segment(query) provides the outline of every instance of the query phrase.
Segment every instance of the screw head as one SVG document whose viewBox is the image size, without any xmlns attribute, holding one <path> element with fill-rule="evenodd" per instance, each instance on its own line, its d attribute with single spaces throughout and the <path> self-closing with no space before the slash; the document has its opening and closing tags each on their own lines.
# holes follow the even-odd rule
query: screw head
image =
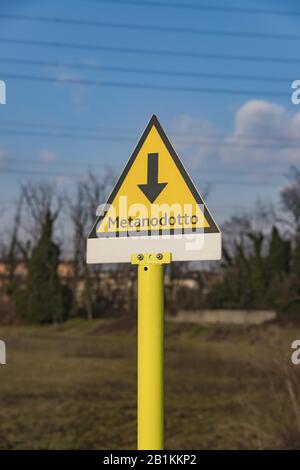
<svg viewBox="0 0 300 470">
<path fill-rule="evenodd" d="M 144 256 L 142 254 L 138 254 L 137 257 L 137 258 L 139 261 L 143 260 Z"/>
<path fill-rule="evenodd" d="M 159 253 L 156 255 L 156 256 L 158 260 L 162 260 L 163 258 L 163 254 Z"/>
</svg>

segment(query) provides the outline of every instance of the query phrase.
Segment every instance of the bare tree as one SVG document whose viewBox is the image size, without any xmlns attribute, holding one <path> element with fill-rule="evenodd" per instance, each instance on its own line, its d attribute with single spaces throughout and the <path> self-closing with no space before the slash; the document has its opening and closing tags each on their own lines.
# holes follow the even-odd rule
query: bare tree
<svg viewBox="0 0 300 470">
<path fill-rule="evenodd" d="M 99 205 L 106 202 L 108 191 L 112 186 L 114 177 L 112 170 L 107 169 L 99 178 L 90 173 L 85 181 L 79 181 L 73 195 L 66 195 L 67 207 L 68 214 L 72 224 L 73 251 L 74 271 L 74 292 L 77 294 L 81 278 L 84 284 L 83 295 L 83 301 L 88 319 L 93 318 L 93 302 L 99 293 L 100 287 L 100 274 L 101 268 L 99 265 L 91 269 L 86 263 L 86 239 L 89 231 L 95 222 L 96 218 L 96 210 Z"/>
<path fill-rule="evenodd" d="M 83 279 L 85 288 L 84 297 L 84 303 L 87 313 L 87 318 L 92 318 L 92 305 L 91 290 L 88 286 L 91 284 L 90 276 L 85 259 L 85 249 L 87 228 L 89 219 L 88 206 L 86 196 L 85 183 L 81 182 L 78 182 L 75 192 L 72 196 L 66 195 L 67 204 L 66 205 L 68 215 L 71 221 L 72 227 L 73 251 L 73 292 L 75 293 L 73 305 L 73 313 L 76 313 L 77 304 L 76 299 L 76 293 L 78 293 L 80 279 Z"/>
<path fill-rule="evenodd" d="M 297 234 L 300 234 L 300 171 L 297 167 L 292 166 L 288 175 L 289 180 L 289 184 L 280 193 L 282 205 L 287 214 L 289 218 L 288 223 Z"/>
<path fill-rule="evenodd" d="M 17 205 L 13 223 L 12 231 L 9 238 L 9 243 L 6 262 L 8 271 L 8 282 L 10 287 L 12 288 L 15 276 L 15 271 L 17 266 L 18 258 L 18 254 L 20 250 L 19 231 L 22 212 L 23 206 L 23 198 L 21 193 Z"/>
<path fill-rule="evenodd" d="M 12 294 L 15 286 L 15 274 L 18 262 L 19 262 L 21 253 L 20 240 L 19 234 L 20 228 L 20 224 L 23 207 L 23 199 L 21 194 L 16 204 L 16 208 L 15 213 L 13 217 L 12 226 L 2 233 L 3 237 L 1 241 L 1 259 L 5 262 L 6 270 L 5 285 L 7 294 Z"/>
<path fill-rule="evenodd" d="M 257 200 L 253 210 L 243 211 L 238 214 L 232 216 L 223 224 L 222 231 L 224 242 L 223 254 L 226 261 L 226 257 L 236 250 L 237 245 L 243 247 L 246 253 L 253 248 L 253 238 L 262 236 L 266 241 L 273 226 L 277 224 L 278 218 L 273 205 Z"/>
<path fill-rule="evenodd" d="M 23 202 L 23 208 L 21 220 L 22 227 L 26 233 L 29 241 L 34 243 L 39 239 L 46 215 L 50 212 L 54 223 L 61 212 L 63 200 L 61 196 L 57 191 L 57 189 L 54 185 L 47 183 L 30 183 L 23 184 L 21 188 L 21 195 Z"/>
<path fill-rule="evenodd" d="M 111 190 L 115 181 L 115 175 L 111 168 L 106 168 L 101 176 L 96 176 L 90 172 L 83 186 L 86 200 L 88 207 L 89 221 L 92 226 L 95 221 L 96 217 L 96 210 L 100 204 L 105 204 L 107 200 L 109 191 Z"/>
</svg>

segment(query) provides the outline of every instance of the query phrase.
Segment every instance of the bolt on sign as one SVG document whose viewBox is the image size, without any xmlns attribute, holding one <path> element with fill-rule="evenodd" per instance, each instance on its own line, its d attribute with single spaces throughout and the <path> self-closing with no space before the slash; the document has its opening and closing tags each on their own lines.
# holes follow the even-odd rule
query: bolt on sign
<svg viewBox="0 0 300 470">
<path fill-rule="evenodd" d="M 149 122 L 109 197 L 107 202 L 102 208 L 87 241 L 87 263 L 104 263 L 131 262 L 132 253 L 171 252 L 173 261 L 196 260 L 216 260 L 221 258 L 221 233 L 213 218 L 156 117 L 154 114 Z"/>
</svg>

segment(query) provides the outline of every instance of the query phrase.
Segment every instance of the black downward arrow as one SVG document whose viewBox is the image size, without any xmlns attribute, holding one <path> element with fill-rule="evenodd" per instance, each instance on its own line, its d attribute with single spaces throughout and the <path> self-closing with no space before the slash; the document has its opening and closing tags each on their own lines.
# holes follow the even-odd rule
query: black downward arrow
<svg viewBox="0 0 300 470">
<path fill-rule="evenodd" d="M 141 190 L 150 202 L 153 203 L 168 183 L 158 183 L 158 160 L 159 156 L 158 153 L 148 153 L 148 162 L 147 183 L 138 185 Z"/>
</svg>

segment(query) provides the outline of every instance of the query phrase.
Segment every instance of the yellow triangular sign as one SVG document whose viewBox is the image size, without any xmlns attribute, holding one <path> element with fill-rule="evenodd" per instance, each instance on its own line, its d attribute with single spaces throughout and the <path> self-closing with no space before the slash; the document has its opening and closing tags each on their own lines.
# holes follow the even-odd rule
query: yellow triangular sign
<svg viewBox="0 0 300 470">
<path fill-rule="evenodd" d="M 220 232 L 204 203 L 162 128 L 157 118 L 153 115 L 143 134 L 110 196 L 106 205 L 94 226 L 89 238 L 110 238 L 136 236 L 158 236 L 168 234 L 172 235 L 196 233 L 216 233 Z"/>
</svg>

